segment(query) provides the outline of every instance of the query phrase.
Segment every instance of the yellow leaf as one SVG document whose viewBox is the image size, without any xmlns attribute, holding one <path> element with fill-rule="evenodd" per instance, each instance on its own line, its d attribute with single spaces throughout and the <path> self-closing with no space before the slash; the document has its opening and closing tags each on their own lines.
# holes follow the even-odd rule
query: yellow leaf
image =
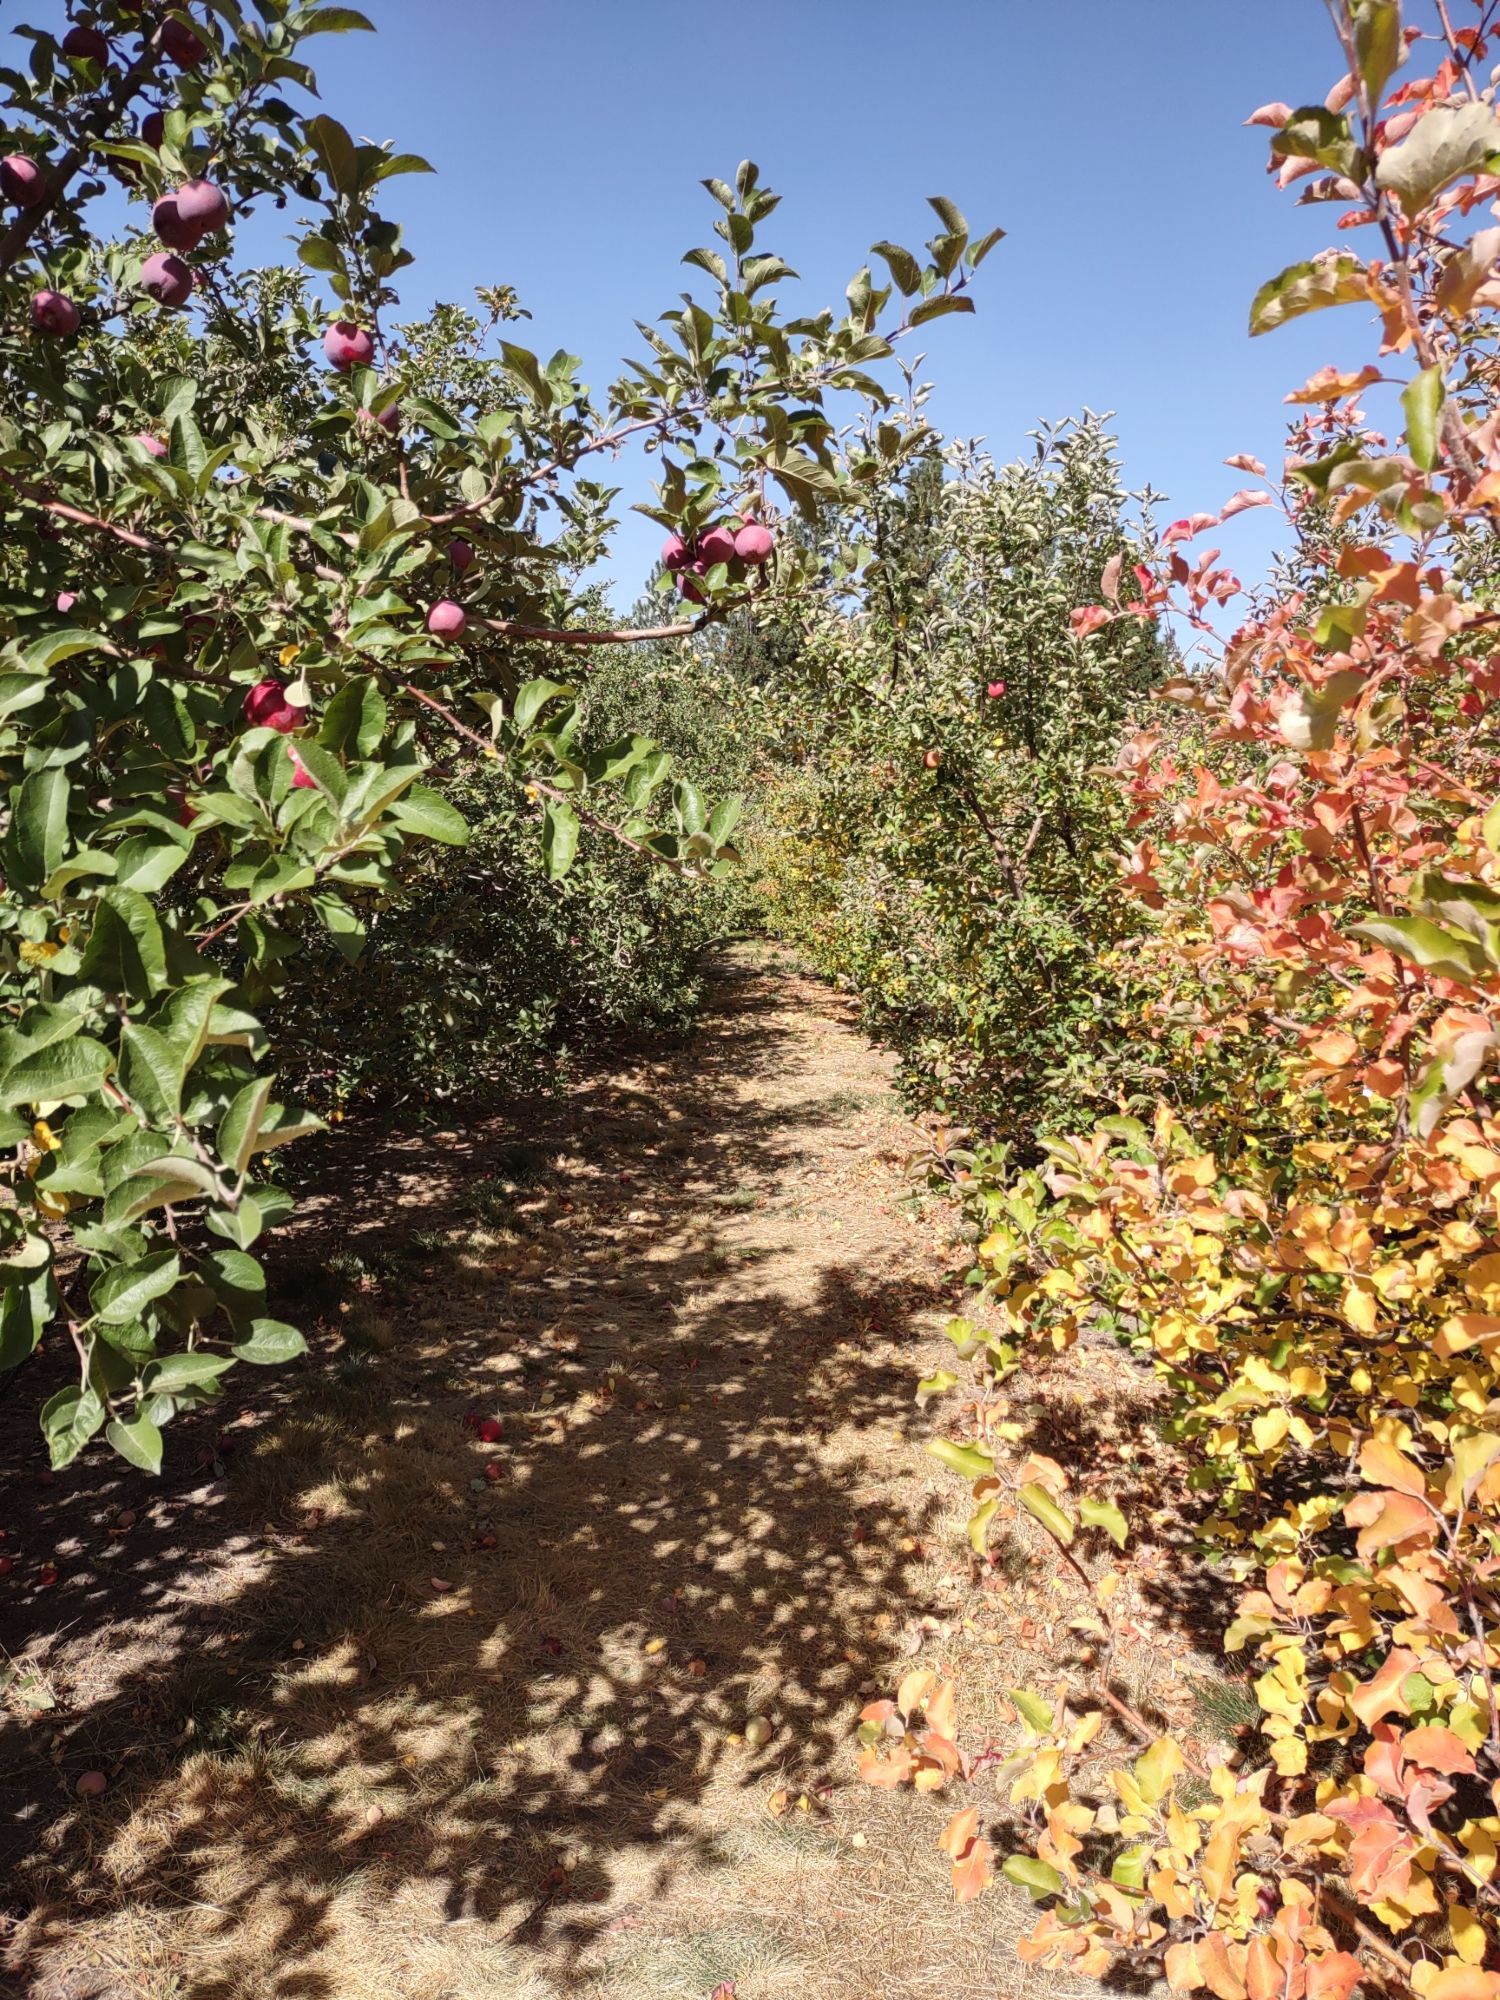
<svg viewBox="0 0 1500 2000">
<path fill-rule="evenodd" d="M 1467 1965 L 1482 1965 L 1486 1950 L 1486 1934 L 1482 1921 L 1475 1912 L 1461 1905 L 1451 1903 L 1446 1911 L 1455 1951 Z"/>
</svg>

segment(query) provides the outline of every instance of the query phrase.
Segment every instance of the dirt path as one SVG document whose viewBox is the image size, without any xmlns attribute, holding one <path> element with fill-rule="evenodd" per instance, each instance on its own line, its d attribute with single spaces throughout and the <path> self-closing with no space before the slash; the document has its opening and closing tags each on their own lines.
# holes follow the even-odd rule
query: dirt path
<svg viewBox="0 0 1500 2000">
<path fill-rule="evenodd" d="M 914 1374 L 946 1353 L 945 1224 L 908 1203 L 914 1134 L 895 1110 L 886 1069 L 831 994 L 762 950 L 730 956 L 700 1034 L 529 1111 L 443 1140 L 344 1149 L 338 1188 L 308 1215 L 285 1303 L 330 1329 L 323 1356 L 231 1422 L 212 1464 L 160 1488 L 102 1462 L 37 1488 L 32 1473 L 0 1490 L 13 1551 L 4 1806 L 11 1863 L 10 1988 L 47 2000 L 507 2000 L 702 1995 L 732 1981 L 735 2000 L 962 2000 L 1030 1985 L 1008 1948 L 1026 1918 L 1006 1889 L 955 1912 L 934 1835 L 954 1803 L 875 1794 L 856 1781 L 850 1736 L 856 1709 L 912 1663 L 957 1666 L 992 1691 L 1022 1651 L 1055 1668 L 1060 1607 L 1026 1558 L 976 1587 L 961 1544 L 961 1494 L 920 1450 L 933 1421 L 913 1407 Z M 71 1788 L 87 1768 L 110 1774 L 106 1798 L 80 1807 Z M 502 1438 L 483 1443 L 472 1420 L 494 1416 Z"/>
</svg>

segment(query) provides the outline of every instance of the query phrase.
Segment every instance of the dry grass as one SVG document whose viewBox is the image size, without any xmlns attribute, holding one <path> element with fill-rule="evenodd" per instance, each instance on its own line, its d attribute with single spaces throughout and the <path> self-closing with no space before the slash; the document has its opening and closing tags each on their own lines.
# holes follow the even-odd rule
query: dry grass
<svg viewBox="0 0 1500 2000">
<path fill-rule="evenodd" d="M 946 1351 L 950 1219 L 904 1203 L 913 1136 L 893 1111 L 886 1071 L 824 989 L 740 952 L 699 1039 L 476 1131 L 339 1152 L 282 1279 L 288 1304 L 329 1329 L 319 1361 L 203 1436 L 208 1465 L 164 1488 L 92 1463 L 56 1486 L 15 1479 L 2 1500 L 31 1632 L 17 1656 L 56 1706 L 40 1713 L 7 1692 L 6 1802 L 13 1840 L 7 1990 L 59 2000 L 524 2000 L 702 1995 L 731 1980 L 738 2000 L 963 2000 L 1036 1987 L 1009 1950 L 1029 1907 L 1006 1887 L 955 1911 L 935 1838 L 953 1802 L 873 1793 L 855 1781 L 849 1736 L 859 1706 L 917 1661 L 960 1675 L 970 1738 L 1002 1732 L 1009 1685 L 1052 1686 L 1079 1667 L 1074 1596 L 1023 1521 L 993 1571 L 973 1574 L 962 1535 L 965 1495 L 920 1450 L 942 1413 L 914 1409 L 914 1375 Z M 1044 1449 L 1109 1467 L 1145 1518 L 1158 1448 L 1136 1378 L 1111 1352 L 1070 1356 L 1027 1407 Z M 1153 1718 L 1185 1719 L 1211 1667 L 1185 1649 L 1202 1605 L 1170 1601 L 1170 1519 L 1125 1591 L 1133 1632 L 1122 1685 Z M 111 1775 L 103 1801 L 79 1805 L 72 1783 L 88 1767 Z M 480 1445 L 463 1421 L 473 1411 L 502 1417 L 503 1441 Z M 54 1591 L 34 1581 L 44 1541 L 63 1572 Z M 759 1750 L 743 1738 L 752 1716 L 775 1729 Z"/>
</svg>

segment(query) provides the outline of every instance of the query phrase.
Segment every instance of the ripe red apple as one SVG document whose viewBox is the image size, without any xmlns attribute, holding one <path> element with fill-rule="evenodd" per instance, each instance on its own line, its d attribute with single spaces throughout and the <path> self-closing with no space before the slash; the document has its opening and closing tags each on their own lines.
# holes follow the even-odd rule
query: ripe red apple
<svg viewBox="0 0 1500 2000">
<path fill-rule="evenodd" d="M 208 47 L 193 30 L 177 20 L 169 19 L 162 23 L 160 38 L 162 51 L 179 69 L 197 69 L 208 58 Z"/>
<path fill-rule="evenodd" d="M 292 784 L 294 789 L 317 789 L 316 781 L 307 769 L 295 746 L 288 742 L 286 746 L 294 768 Z"/>
<path fill-rule="evenodd" d="M 719 524 L 710 528 L 698 538 L 696 554 L 706 567 L 732 561 L 736 553 L 735 539 L 726 526 Z"/>
<path fill-rule="evenodd" d="M 368 330 L 352 322 L 344 320 L 333 323 L 325 332 L 323 344 L 326 359 L 337 372 L 347 373 L 357 366 L 368 366 L 374 359 L 374 342 Z"/>
<path fill-rule="evenodd" d="M 165 115 L 161 110 L 155 110 L 144 116 L 139 129 L 139 136 L 144 144 L 159 150 L 164 140 L 164 131 Z"/>
<path fill-rule="evenodd" d="M 0 1556 L 0 1576 L 8 1576 L 12 1571 L 14 1566 L 13 1559 L 8 1556 Z"/>
<path fill-rule="evenodd" d="M 96 1770 L 82 1773 L 75 1782 L 75 1791 L 81 1798 L 96 1798 L 101 1796 L 108 1790 L 108 1777 L 103 1773 Z"/>
<path fill-rule="evenodd" d="M 68 614 L 73 608 L 77 601 L 77 593 L 65 590 L 59 593 L 55 601 L 56 609 L 62 615 Z"/>
<path fill-rule="evenodd" d="M 989 699 L 999 699 L 1003 697 L 1008 689 L 1005 680 L 997 680 L 987 684 L 986 692 Z"/>
<path fill-rule="evenodd" d="M 181 307 L 191 298 L 194 287 L 193 270 L 178 256 L 169 252 L 158 252 L 147 258 L 141 267 L 140 286 L 149 296 L 168 307 Z"/>
<path fill-rule="evenodd" d="M 752 520 L 745 523 L 734 537 L 735 552 L 739 559 L 749 565 L 760 565 L 768 561 L 774 551 L 775 541 L 771 530 L 763 524 Z"/>
<path fill-rule="evenodd" d="M 82 60 L 91 60 L 102 65 L 108 62 L 110 54 L 109 42 L 99 29 L 82 25 L 74 25 L 64 36 L 61 45 L 64 53 L 71 58 Z"/>
<path fill-rule="evenodd" d="M 206 179 L 196 178 L 183 184 L 175 193 L 176 212 L 182 223 L 195 229 L 199 239 L 223 229 L 229 218 L 229 205 L 223 190 L 216 184 Z"/>
<path fill-rule="evenodd" d="M 677 588 L 680 595 L 690 602 L 696 604 L 702 604 L 706 601 L 695 579 L 705 574 L 707 565 L 699 558 L 677 573 Z"/>
<path fill-rule="evenodd" d="M 503 1427 L 500 1419 L 489 1417 L 479 1420 L 474 1426 L 475 1434 L 480 1441 L 493 1443 L 501 1439 Z"/>
<path fill-rule="evenodd" d="M 198 816 L 198 812 L 189 803 L 186 787 L 176 786 L 168 788 L 165 795 L 166 802 L 171 808 L 179 824 L 185 827 L 191 826 Z M 133 1514 L 128 1519 L 122 1514 L 118 1519 L 119 1525 L 127 1527 L 133 1525 L 135 1518 Z"/>
<path fill-rule="evenodd" d="M 930 748 L 924 753 L 923 760 L 924 767 L 930 771 L 936 771 L 941 765 L 941 751 L 935 748 Z"/>
<path fill-rule="evenodd" d="M 505 1475 L 504 1468 L 499 1462 L 491 1461 L 484 1466 L 484 1478 L 491 1483 L 498 1483 L 504 1479 Z"/>
<path fill-rule="evenodd" d="M 460 574 L 466 573 L 472 566 L 475 560 L 475 552 L 471 544 L 463 538 L 454 538 L 447 546 L 447 557 L 454 570 Z"/>
<path fill-rule="evenodd" d="M 30 308 L 32 324 L 38 331 L 54 336 L 63 337 L 75 334 L 81 321 L 78 306 L 65 295 L 50 289 L 43 289 L 33 296 Z"/>
<path fill-rule="evenodd" d="M 290 701 L 284 684 L 273 676 L 258 683 L 248 691 L 244 699 L 243 710 L 247 720 L 253 726 L 266 727 L 284 734 L 301 727 L 307 718 L 307 709 Z"/>
<path fill-rule="evenodd" d="M 169 446 L 159 437 L 151 433 L 141 432 L 134 435 L 134 440 L 146 453 L 154 458 L 163 458 L 167 456 Z"/>
<path fill-rule="evenodd" d="M 437 601 L 430 609 L 426 623 L 428 634 L 445 639 L 455 639 L 463 635 L 467 622 L 467 615 L 462 606 L 451 599 Z"/>
<path fill-rule="evenodd" d="M 152 208 L 152 227 L 162 242 L 171 250 L 186 251 L 195 249 L 202 233 L 180 215 L 175 194 L 165 193 L 157 199 Z"/>
<path fill-rule="evenodd" d="M 691 554 L 687 544 L 680 536 L 672 534 L 663 545 L 661 552 L 661 561 L 667 571 L 675 573 L 687 567 L 691 560 Z"/>
<path fill-rule="evenodd" d="M 33 207 L 44 198 L 47 190 L 46 176 L 40 163 L 29 155 L 13 154 L 0 161 L 0 191 L 6 200 L 23 209 Z"/>
<path fill-rule="evenodd" d="M 364 427 L 378 427 L 391 434 L 399 430 L 401 420 L 399 406 L 393 403 L 379 412 L 363 409 L 357 412 L 357 421 Z"/>
</svg>

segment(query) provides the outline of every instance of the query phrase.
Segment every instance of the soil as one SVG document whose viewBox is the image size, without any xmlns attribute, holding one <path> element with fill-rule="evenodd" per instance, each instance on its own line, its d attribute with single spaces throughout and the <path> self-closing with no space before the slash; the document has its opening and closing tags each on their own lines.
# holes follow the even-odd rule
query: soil
<svg viewBox="0 0 1500 2000">
<path fill-rule="evenodd" d="M 726 954 L 701 1028 L 684 1044 L 642 1047 L 565 1091 L 433 1137 L 343 1130 L 279 1255 L 279 1306 L 317 1334 L 306 1364 L 237 1378 L 239 1401 L 169 1435 L 169 1473 L 155 1483 L 101 1452 L 54 1477 L 43 1472 L 27 1370 L 5 1410 L 3 1637 L 4 1990 L 45 2000 L 630 2000 L 731 1991 L 735 2000 L 964 2000 L 1067 1984 L 1013 1960 L 1031 1905 L 1006 1883 L 956 1908 L 935 1836 L 968 1796 L 875 1792 L 857 1778 L 853 1732 L 860 1707 L 924 1664 L 957 1677 L 965 1744 L 1005 1740 L 1014 1685 L 1052 1693 L 1086 1658 L 1076 1585 L 1023 1519 L 982 1566 L 963 1538 L 968 1494 L 922 1448 L 956 1413 L 914 1402 L 916 1379 L 945 1362 L 964 1258 L 957 1211 L 920 1195 L 922 1136 L 898 1111 L 887 1060 L 859 1032 L 847 1003 L 767 946 Z M 1135 1529 L 1117 1691 L 1157 1725 L 1189 1721 L 1219 1606 L 1180 1593 L 1148 1388 L 1117 1353 L 1075 1352 L 1028 1386 L 1023 1405 L 1043 1450 L 1110 1477 Z M 1001 1798 L 977 1788 L 992 1838 L 1006 1851 Z M 101 1798 L 75 1791 L 89 1771 L 108 1779 Z"/>
</svg>

